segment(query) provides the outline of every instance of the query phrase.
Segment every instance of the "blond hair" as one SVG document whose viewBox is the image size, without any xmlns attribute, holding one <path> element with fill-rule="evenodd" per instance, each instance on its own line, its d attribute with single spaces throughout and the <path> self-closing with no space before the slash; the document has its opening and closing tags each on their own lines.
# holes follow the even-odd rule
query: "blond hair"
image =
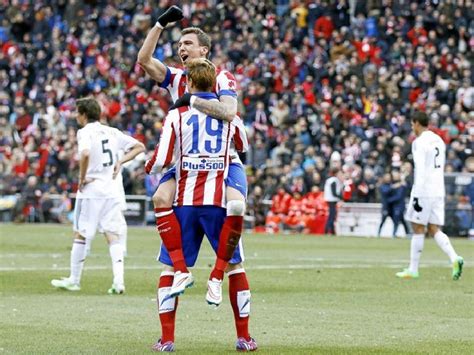
<svg viewBox="0 0 474 355">
<path fill-rule="evenodd" d="M 203 58 L 197 58 L 189 60 L 186 64 L 188 74 L 188 78 L 192 80 L 193 86 L 198 90 L 204 92 L 210 92 L 213 88 L 215 84 L 216 78 L 216 69 L 213 63 L 207 59 Z"/>
</svg>

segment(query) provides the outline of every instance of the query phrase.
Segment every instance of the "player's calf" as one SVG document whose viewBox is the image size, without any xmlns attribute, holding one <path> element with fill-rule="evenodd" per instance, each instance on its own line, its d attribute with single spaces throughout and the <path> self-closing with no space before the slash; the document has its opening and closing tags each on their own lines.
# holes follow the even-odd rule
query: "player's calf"
<svg viewBox="0 0 474 355">
<path fill-rule="evenodd" d="M 227 202 L 227 215 L 219 239 L 219 244 L 217 252 L 217 257 L 215 265 L 210 275 L 209 280 L 215 279 L 218 280 L 223 280 L 224 272 L 227 267 L 228 263 L 236 249 L 241 237 L 243 226 L 243 217 L 245 213 L 245 202 L 240 200 L 235 200 Z"/>
</svg>

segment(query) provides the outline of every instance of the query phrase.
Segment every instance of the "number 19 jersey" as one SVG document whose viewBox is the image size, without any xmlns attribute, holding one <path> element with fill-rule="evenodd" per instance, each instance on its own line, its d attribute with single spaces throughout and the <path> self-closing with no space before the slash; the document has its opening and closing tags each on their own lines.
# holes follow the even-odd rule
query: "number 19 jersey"
<svg viewBox="0 0 474 355">
<path fill-rule="evenodd" d="M 114 128 L 102 124 L 98 122 L 93 122 L 87 124 L 77 132 L 79 160 L 83 150 L 89 150 L 89 162 L 85 178 L 92 181 L 86 184 L 82 190 L 77 192 L 77 198 L 91 198 L 100 199 L 121 197 L 121 193 L 113 179 L 113 175 L 114 167 L 117 161 L 120 150 L 127 151 L 137 144 L 138 141 Z"/>
<path fill-rule="evenodd" d="M 411 193 L 412 197 L 445 197 L 444 173 L 446 146 L 442 139 L 437 135 L 431 131 L 424 131 L 421 135 L 414 140 L 412 144 L 412 151 L 414 163 L 414 182 Z"/>
<path fill-rule="evenodd" d="M 176 171 L 177 189 L 175 199 L 175 206 L 195 206 L 210 205 L 225 207 L 225 179 L 228 173 L 229 163 L 229 151 L 232 138 L 240 151 L 247 151 L 248 145 L 245 134 L 239 132 L 246 132 L 242 122 L 237 116 L 231 123 L 215 119 L 195 109 L 188 107 L 184 107 L 177 109 L 171 110 L 166 118 L 159 146 L 155 165 L 159 168 L 171 164 L 174 155 L 176 159 Z M 199 97 L 207 99 L 217 99 L 216 95 L 211 93 L 204 94 L 200 92 Z"/>
</svg>

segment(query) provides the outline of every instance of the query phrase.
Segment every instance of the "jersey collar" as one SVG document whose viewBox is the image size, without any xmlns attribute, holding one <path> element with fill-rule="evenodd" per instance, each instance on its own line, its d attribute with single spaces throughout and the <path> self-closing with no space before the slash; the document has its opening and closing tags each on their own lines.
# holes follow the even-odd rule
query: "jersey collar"
<svg viewBox="0 0 474 355">
<path fill-rule="evenodd" d="M 208 100 L 215 99 L 217 99 L 217 95 L 215 93 L 205 92 L 199 92 L 191 94 L 194 95 L 200 98 Z"/>
</svg>

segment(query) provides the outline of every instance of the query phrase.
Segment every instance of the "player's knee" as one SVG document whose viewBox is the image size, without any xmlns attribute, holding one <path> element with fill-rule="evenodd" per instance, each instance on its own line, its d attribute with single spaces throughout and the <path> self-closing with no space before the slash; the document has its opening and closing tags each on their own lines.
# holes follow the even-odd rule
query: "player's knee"
<svg viewBox="0 0 474 355">
<path fill-rule="evenodd" d="M 429 224 L 428 227 L 428 233 L 431 237 L 435 237 L 433 236 L 438 232 L 439 228 L 437 225 L 435 225 Z"/>
<path fill-rule="evenodd" d="M 85 241 L 86 239 L 86 238 L 77 232 L 75 232 L 73 238 L 73 239 L 82 240 L 80 241 Z"/>
<path fill-rule="evenodd" d="M 106 233 L 105 235 L 107 242 L 109 246 L 113 244 L 118 244 L 120 243 L 119 236 L 115 234 Z"/>
<path fill-rule="evenodd" d="M 244 268 L 242 263 L 238 263 L 236 264 L 228 264 L 228 265 L 225 271 L 226 273 L 230 273 L 238 271 L 240 271 L 244 272 Z"/>
<path fill-rule="evenodd" d="M 244 216 L 245 212 L 245 202 L 243 201 L 237 200 L 233 200 L 228 202 L 227 203 L 227 215 L 232 216 Z"/>
<path fill-rule="evenodd" d="M 155 193 L 152 198 L 153 203 L 155 208 L 162 208 L 171 207 L 172 205 L 172 199 L 170 202 L 166 195 L 157 193 Z"/>
</svg>

